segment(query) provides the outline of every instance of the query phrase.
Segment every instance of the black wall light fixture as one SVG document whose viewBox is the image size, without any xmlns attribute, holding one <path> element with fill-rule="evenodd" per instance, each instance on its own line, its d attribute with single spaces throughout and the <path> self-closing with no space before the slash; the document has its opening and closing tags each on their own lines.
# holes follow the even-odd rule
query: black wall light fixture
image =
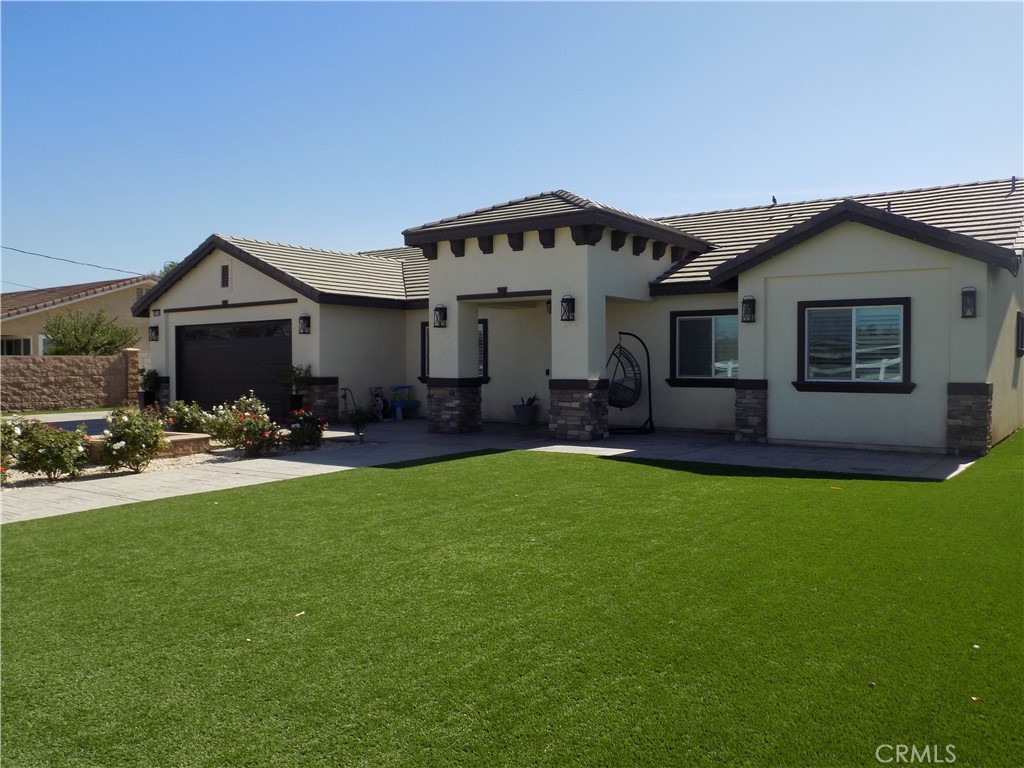
<svg viewBox="0 0 1024 768">
<path fill-rule="evenodd" d="M 977 293 L 976 288 L 970 286 L 962 289 L 961 294 L 961 318 L 977 318 Z"/>
<path fill-rule="evenodd" d="M 310 334 L 311 330 L 311 319 L 309 314 L 303 312 L 298 319 L 298 330 L 299 334 Z"/>
<path fill-rule="evenodd" d="M 445 328 L 447 325 L 447 310 L 446 306 L 442 304 L 439 304 L 434 307 L 433 314 L 433 327 L 438 328 Z"/>
<path fill-rule="evenodd" d="M 159 341 L 159 326 L 152 325 L 148 327 L 148 337 L 149 341 Z"/>
<path fill-rule="evenodd" d="M 741 304 L 741 321 L 744 323 L 754 323 L 756 320 L 756 301 L 754 297 L 750 295 L 742 297 Z"/>
<path fill-rule="evenodd" d="M 561 321 L 575 321 L 576 301 L 572 295 L 566 295 L 561 298 L 560 304 L 561 306 Z"/>
</svg>

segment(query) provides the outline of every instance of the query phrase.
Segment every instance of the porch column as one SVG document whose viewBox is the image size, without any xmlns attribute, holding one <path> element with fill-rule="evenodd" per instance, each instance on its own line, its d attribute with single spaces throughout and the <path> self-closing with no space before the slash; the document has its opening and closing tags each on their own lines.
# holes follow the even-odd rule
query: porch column
<svg viewBox="0 0 1024 768">
<path fill-rule="evenodd" d="M 986 455 L 991 448 L 992 436 L 992 406 L 993 384 L 984 382 L 970 383 L 947 383 L 946 453 L 952 455 L 970 454 L 975 455 Z"/>
<path fill-rule="evenodd" d="M 735 390 L 735 442 L 767 443 L 768 397 L 767 399 L 768 381 L 764 379 L 737 379 Z"/>
<path fill-rule="evenodd" d="M 447 304 L 447 328 L 433 327 L 433 315 L 429 332 L 430 376 L 427 383 L 427 415 L 429 432 L 453 434 L 480 431 L 482 422 L 481 382 L 478 367 L 477 308 L 475 304 L 454 300 Z"/>
<path fill-rule="evenodd" d="M 549 410 L 549 428 L 553 439 L 588 441 L 605 439 L 608 435 L 608 380 L 602 378 L 605 366 L 605 340 L 606 326 L 605 295 L 583 291 L 572 294 L 575 301 L 575 319 L 562 321 L 560 302 L 564 293 L 552 292 L 552 377 L 549 382 L 550 405 Z"/>
</svg>

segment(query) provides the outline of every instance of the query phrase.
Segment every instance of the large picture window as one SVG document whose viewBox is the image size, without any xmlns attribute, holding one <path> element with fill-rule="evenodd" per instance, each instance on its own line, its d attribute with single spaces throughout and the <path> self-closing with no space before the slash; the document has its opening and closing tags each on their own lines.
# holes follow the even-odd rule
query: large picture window
<svg viewBox="0 0 1024 768">
<path fill-rule="evenodd" d="M 671 371 L 668 383 L 674 386 L 734 386 L 739 371 L 738 348 L 738 317 L 735 310 L 715 310 L 711 311 L 688 311 L 671 313 Z"/>
<path fill-rule="evenodd" d="M 804 391 L 898 392 L 910 392 L 913 388 L 910 377 L 910 300 L 905 298 L 847 301 L 800 302 L 798 306 L 799 360 L 798 378 L 794 385 Z"/>
</svg>

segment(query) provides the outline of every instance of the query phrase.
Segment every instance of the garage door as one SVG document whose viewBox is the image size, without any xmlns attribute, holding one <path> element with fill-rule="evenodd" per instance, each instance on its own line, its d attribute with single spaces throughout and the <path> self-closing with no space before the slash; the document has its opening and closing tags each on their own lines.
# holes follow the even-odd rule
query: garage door
<svg viewBox="0 0 1024 768">
<path fill-rule="evenodd" d="M 281 419 L 287 412 L 289 396 L 280 383 L 281 372 L 290 366 L 292 361 L 290 320 L 182 326 L 176 328 L 177 399 L 197 402 L 206 409 L 225 402 L 233 401 L 251 389 L 270 409 L 272 418 Z"/>
</svg>

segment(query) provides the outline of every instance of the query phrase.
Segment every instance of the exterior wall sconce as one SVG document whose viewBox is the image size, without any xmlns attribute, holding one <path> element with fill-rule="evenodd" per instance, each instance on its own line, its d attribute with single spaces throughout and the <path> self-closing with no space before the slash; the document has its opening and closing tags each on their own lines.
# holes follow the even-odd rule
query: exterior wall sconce
<svg viewBox="0 0 1024 768">
<path fill-rule="evenodd" d="M 756 301 L 754 297 L 750 295 L 742 297 L 741 304 L 741 321 L 744 323 L 754 323 L 756 320 Z"/>
<path fill-rule="evenodd" d="M 148 326 L 148 341 L 159 341 L 159 326 L 155 325 Z"/>
<path fill-rule="evenodd" d="M 303 312 L 298 319 L 298 334 L 310 334 L 311 330 L 311 319 L 309 314 Z"/>
<path fill-rule="evenodd" d="M 961 318 L 977 318 L 977 290 L 973 287 L 964 287 L 961 292 Z"/>
<path fill-rule="evenodd" d="M 446 306 L 442 304 L 435 305 L 433 312 L 433 327 L 438 328 L 445 328 L 447 325 L 447 310 Z"/>
<path fill-rule="evenodd" d="M 561 306 L 561 315 L 560 319 L 563 321 L 574 321 L 576 306 L 574 297 L 570 295 L 566 295 L 561 298 L 560 304 Z"/>
</svg>

